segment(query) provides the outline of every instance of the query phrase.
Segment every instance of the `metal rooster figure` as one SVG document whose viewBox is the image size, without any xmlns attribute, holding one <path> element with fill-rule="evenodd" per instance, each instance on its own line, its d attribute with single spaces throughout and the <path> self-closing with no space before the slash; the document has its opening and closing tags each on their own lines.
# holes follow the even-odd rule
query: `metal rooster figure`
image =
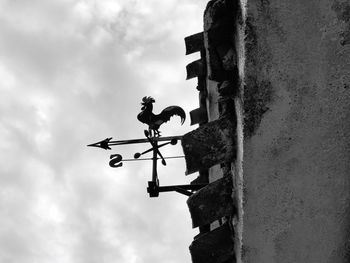
<svg viewBox="0 0 350 263">
<path fill-rule="evenodd" d="M 112 141 L 111 137 L 96 143 L 87 145 L 89 146 L 101 148 L 107 150 L 111 150 L 111 147 L 121 145 L 137 144 L 142 143 L 151 143 L 151 148 L 140 153 L 138 152 L 134 154 L 134 159 L 123 159 L 122 155 L 118 154 L 111 154 L 109 164 L 112 168 L 122 167 L 124 161 L 135 161 L 152 160 L 153 164 L 152 171 L 152 180 L 148 182 L 148 186 L 147 191 L 151 197 L 158 197 L 160 192 L 164 192 L 175 191 L 182 194 L 190 196 L 195 191 L 205 186 L 204 184 L 179 185 L 165 186 L 160 186 L 157 171 L 157 162 L 160 158 L 162 164 L 166 165 L 165 159 L 183 158 L 183 156 L 164 157 L 159 150 L 159 148 L 169 145 L 176 145 L 178 140 L 181 140 L 182 136 L 175 136 L 161 137 L 159 129 L 162 124 L 170 120 L 171 116 L 178 115 L 181 119 L 181 124 L 183 124 L 186 118 L 186 114 L 182 108 L 178 106 L 170 106 L 166 108 L 159 114 L 153 114 L 153 103 L 156 101 L 151 97 L 144 96 L 141 103 L 142 107 L 141 112 L 136 116 L 139 121 L 148 125 L 148 130 L 143 131 L 146 139 L 139 139 Z M 143 155 L 150 152 L 154 153 L 152 158 L 139 158 Z M 162 141 L 166 143 L 157 144 Z"/>
<path fill-rule="evenodd" d="M 142 100 L 141 105 L 142 105 L 141 109 L 142 111 L 137 115 L 137 119 L 141 122 L 147 124 L 149 128 L 149 133 L 151 137 L 159 137 L 160 133 L 159 129 L 162 124 L 170 120 L 171 117 L 175 115 L 179 116 L 181 119 L 181 125 L 183 124 L 186 118 L 186 114 L 182 108 L 178 106 L 170 106 L 166 108 L 159 114 L 153 114 L 153 104 L 156 101 L 151 97 L 144 96 Z"/>
</svg>

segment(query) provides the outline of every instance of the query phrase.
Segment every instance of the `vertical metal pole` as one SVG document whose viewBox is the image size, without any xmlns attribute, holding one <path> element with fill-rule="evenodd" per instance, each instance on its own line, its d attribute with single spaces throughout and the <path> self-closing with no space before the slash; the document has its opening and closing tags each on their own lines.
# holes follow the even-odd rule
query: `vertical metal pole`
<svg viewBox="0 0 350 263">
<path fill-rule="evenodd" d="M 157 168 L 157 154 L 158 142 L 154 140 L 153 139 L 154 144 L 153 155 L 152 161 L 153 160 L 152 178 L 152 181 L 156 183 L 158 185 Z"/>
</svg>

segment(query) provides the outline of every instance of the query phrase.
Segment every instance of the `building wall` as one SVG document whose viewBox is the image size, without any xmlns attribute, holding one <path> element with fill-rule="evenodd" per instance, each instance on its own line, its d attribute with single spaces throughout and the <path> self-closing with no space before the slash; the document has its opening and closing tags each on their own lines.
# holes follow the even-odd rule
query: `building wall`
<svg viewBox="0 0 350 263">
<path fill-rule="evenodd" d="M 246 12 L 244 49 L 245 57 L 240 60 L 240 75 L 243 76 L 244 86 L 242 93 L 244 122 L 243 165 L 244 194 L 243 199 L 243 238 L 242 260 L 246 263 L 289 263 L 304 262 L 331 263 L 350 262 L 350 2 L 346 0 L 270 0 L 247 0 L 244 13 Z"/>
</svg>

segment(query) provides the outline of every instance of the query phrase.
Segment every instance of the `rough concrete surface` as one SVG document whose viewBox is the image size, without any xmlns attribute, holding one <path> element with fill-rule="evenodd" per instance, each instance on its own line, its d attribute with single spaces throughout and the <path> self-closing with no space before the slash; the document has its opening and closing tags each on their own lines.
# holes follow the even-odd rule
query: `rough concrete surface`
<svg viewBox="0 0 350 263">
<path fill-rule="evenodd" d="M 244 72 L 244 133 L 243 156 L 244 196 L 243 204 L 244 216 L 242 257 L 244 263 L 346 263 L 350 262 L 350 2 L 346 0 L 274 0 L 247 0 L 246 13 L 246 30 Z"/>
</svg>

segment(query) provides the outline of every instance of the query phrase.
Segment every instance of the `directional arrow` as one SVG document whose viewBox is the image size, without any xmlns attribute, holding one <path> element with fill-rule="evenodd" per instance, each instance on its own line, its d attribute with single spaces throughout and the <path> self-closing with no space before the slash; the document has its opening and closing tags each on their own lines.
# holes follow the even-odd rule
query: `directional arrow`
<svg viewBox="0 0 350 263">
<path fill-rule="evenodd" d="M 149 143 L 149 139 L 136 139 L 126 140 L 112 141 L 112 137 L 108 138 L 107 138 L 99 142 L 87 145 L 88 146 L 92 147 L 96 147 L 101 148 L 107 150 L 111 150 L 111 146 L 125 145 L 130 144 L 145 143 Z M 166 137 L 152 137 L 152 140 L 155 141 L 174 141 L 181 140 L 182 138 L 182 136 L 170 136 Z"/>
</svg>

